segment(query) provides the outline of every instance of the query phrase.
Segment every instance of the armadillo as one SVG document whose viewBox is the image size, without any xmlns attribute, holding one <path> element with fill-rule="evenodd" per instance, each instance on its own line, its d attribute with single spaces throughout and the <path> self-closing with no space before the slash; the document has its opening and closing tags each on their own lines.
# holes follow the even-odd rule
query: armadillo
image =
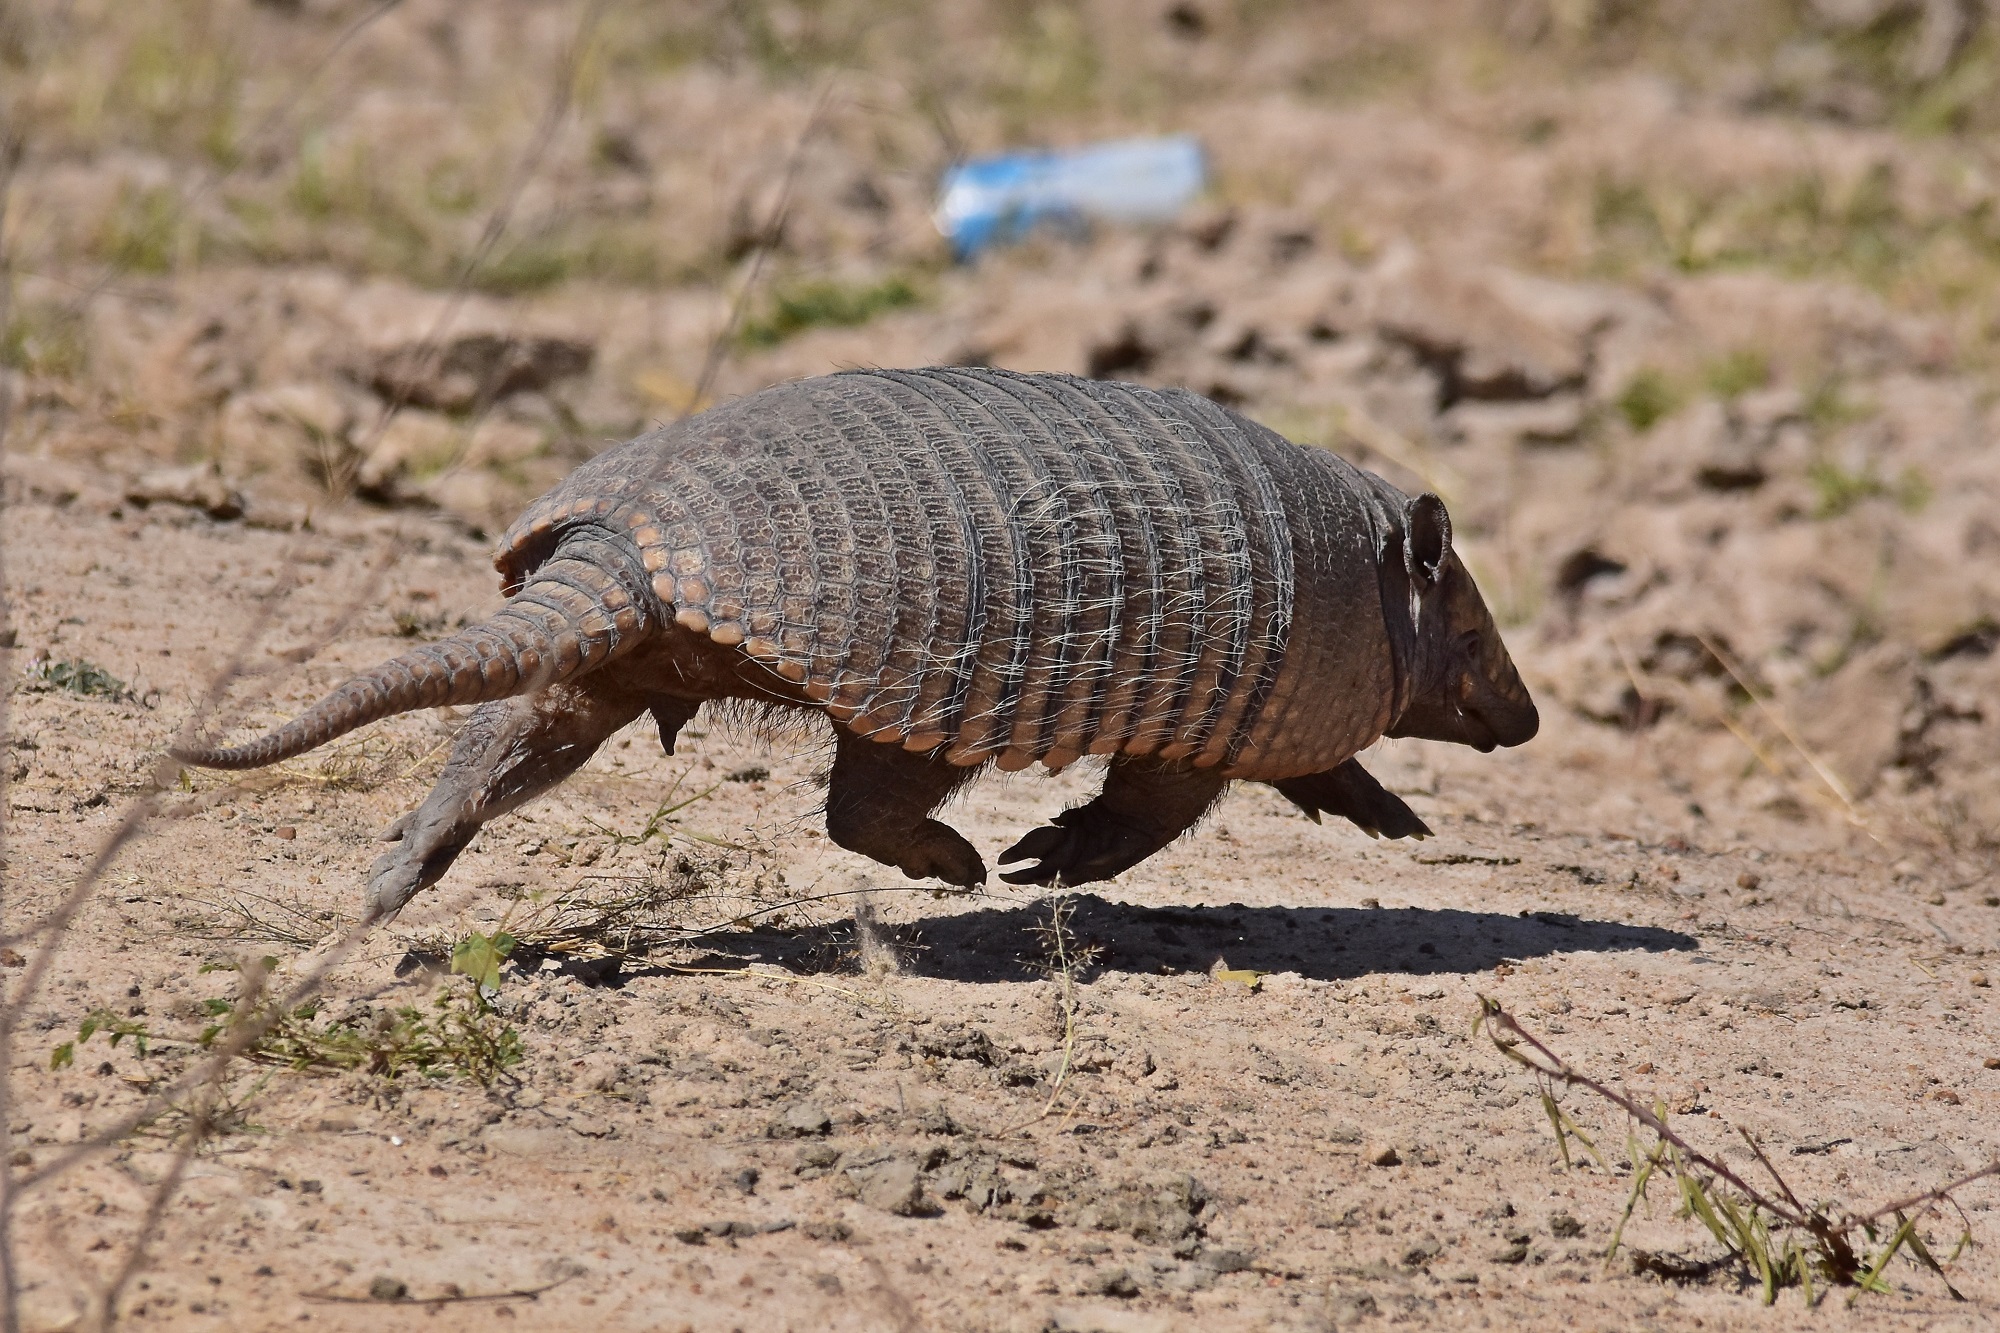
<svg viewBox="0 0 2000 1333">
<path fill-rule="evenodd" d="M 704 701 L 732 699 L 824 713 L 835 736 L 824 813 L 832 842 L 915 877 L 974 887 L 987 878 L 980 852 L 933 812 L 983 767 L 1060 769 L 1089 754 L 1107 760 L 1101 793 L 1024 836 L 1000 858 L 1009 882 L 1080 885 L 1124 872 L 1193 828 L 1232 780 L 1267 782 L 1313 818 L 1333 813 L 1380 837 L 1427 836 L 1424 822 L 1354 759 L 1383 735 L 1461 742 L 1485 751 L 1530 740 L 1538 713 L 1453 542 L 1447 509 L 1434 494 L 1411 496 L 1321 448 L 1302 446 L 1194 392 L 981 368 L 852 371 L 778 385 L 608 449 L 529 507 L 505 536 L 495 560 L 508 600 L 492 617 L 352 678 L 294 720 L 248 745 L 176 749 L 180 761 L 224 770 L 270 765 L 390 714 L 446 705 L 475 705 L 431 794 L 386 834 L 396 843 L 372 868 L 365 914 L 381 919 L 440 878 L 480 827 L 573 774 L 612 735 L 649 712 L 667 753 Z"/>
</svg>

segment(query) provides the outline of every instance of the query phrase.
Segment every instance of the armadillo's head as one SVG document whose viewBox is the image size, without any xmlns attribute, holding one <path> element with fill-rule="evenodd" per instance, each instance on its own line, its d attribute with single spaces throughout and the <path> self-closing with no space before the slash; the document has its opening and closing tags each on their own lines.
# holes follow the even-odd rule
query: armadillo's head
<svg viewBox="0 0 2000 1333">
<path fill-rule="evenodd" d="M 1408 616 L 1399 653 L 1405 684 L 1403 708 L 1386 735 L 1463 743 L 1483 751 L 1525 743 L 1537 733 L 1538 712 L 1507 651 L 1482 596 L 1451 543 L 1451 526 L 1445 507 L 1436 496 L 1427 493 L 1407 501 L 1401 513 L 1403 578 L 1385 580 L 1385 586 L 1404 589 L 1408 606 L 1393 608 L 1392 617 Z"/>
</svg>

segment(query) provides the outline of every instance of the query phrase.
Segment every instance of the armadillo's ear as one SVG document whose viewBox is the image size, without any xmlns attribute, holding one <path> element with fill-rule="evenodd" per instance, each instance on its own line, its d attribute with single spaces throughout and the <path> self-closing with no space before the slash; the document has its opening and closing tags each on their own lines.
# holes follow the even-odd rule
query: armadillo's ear
<svg viewBox="0 0 2000 1333">
<path fill-rule="evenodd" d="M 1410 576 L 1422 586 L 1428 587 L 1436 583 L 1451 549 L 1451 523 L 1443 502 L 1434 494 L 1426 492 L 1409 501 L 1406 511 L 1405 563 Z"/>
</svg>

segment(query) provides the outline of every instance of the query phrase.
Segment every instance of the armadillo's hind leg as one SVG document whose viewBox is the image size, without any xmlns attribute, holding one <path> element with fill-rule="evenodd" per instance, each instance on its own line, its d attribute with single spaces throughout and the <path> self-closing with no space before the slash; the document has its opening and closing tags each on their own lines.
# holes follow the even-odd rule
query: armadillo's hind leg
<svg viewBox="0 0 2000 1333">
<path fill-rule="evenodd" d="M 1220 795 L 1227 782 L 1214 768 L 1200 768 L 1143 758 L 1120 758 L 1112 761 L 1103 791 L 1094 801 L 1058 814 L 1053 825 L 1034 829 L 999 858 L 1002 865 L 1029 859 L 1039 860 L 1035 867 L 1003 874 L 1009 883 L 1077 885 L 1110 878 L 1160 850 L 1193 826 Z"/>
<path fill-rule="evenodd" d="M 1278 781 L 1270 784 L 1317 822 L 1321 812 L 1345 818 L 1371 836 L 1422 839 L 1431 836 L 1431 830 L 1400 798 L 1386 789 L 1355 760 L 1351 759 L 1326 772 Z"/>
<path fill-rule="evenodd" d="M 837 729 L 835 758 L 828 782 L 826 816 L 828 837 L 837 845 L 903 871 L 909 878 L 934 878 L 965 888 L 985 883 L 987 873 L 983 860 L 969 842 L 953 828 L 929 816 L 956 788 L 979 773 L 978 766 L 956 766 L 943 759 L 868 740 Z"/>
<path fill-rule="evenodd" d="M 575 772 L 607 738 L 639 715 L 649 702 L 644 696 L 586 681 L 553 685 L 537 694 L 486 703 L 477 708 L 458 737 L 437 784 L 420 807 L 393 825 L 384 835 L 396 844 L 372 868 L 364 909 L 364 920 L 377 920 L 399 911 L 416 893 L 440 879 L 485 821 L 513 810 Z"/>
</svg>

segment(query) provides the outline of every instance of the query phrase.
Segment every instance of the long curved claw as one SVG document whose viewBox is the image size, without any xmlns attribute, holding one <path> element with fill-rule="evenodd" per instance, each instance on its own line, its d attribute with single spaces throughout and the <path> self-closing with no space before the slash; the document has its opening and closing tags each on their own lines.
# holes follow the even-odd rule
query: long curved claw
<svg viewBox="0 0 2000 1333">
<path fill-rule="evenodd" d="M 1002 865 L 1033 859 L 1040 864 L 1001 875 L 1007 883 L 1073 886 L 1109 879 L 1145 859 L 1162 844 L 1157 832 L 1130 826 L 1088 805 L 1058 814 L 1053 825 L 1033 829 L 998 858 Z"/>
<path fill-rule="evenodd" d="M 1386 789 L 1355 760 L 1351 759 L 1329 771 L 1302 777 L 1281 780 L 1271 784 L 1317 823 L 1322 812 L 1345 818 L 1371 837 L 1397 839 L 1409 837 L 1421 840 L 1431 835 L 1431 830 L 1402 799 Z"/>
</svg>

